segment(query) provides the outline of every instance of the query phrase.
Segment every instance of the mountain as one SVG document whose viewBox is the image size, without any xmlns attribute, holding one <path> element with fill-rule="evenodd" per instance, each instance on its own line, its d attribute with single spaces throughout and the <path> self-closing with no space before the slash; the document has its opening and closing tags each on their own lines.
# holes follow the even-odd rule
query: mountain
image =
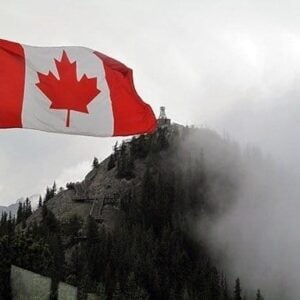
<svg viewBox="0 0 300 300">
<path fill-rule="evenodd" d="M 20 202 L 24 203 L 26 199 L 22 197 L 23 198 L 20 198 L 14 203 L 8 206 L 0 206 L 0 215 L 4 212 L 8 213 L 7 214 L 11 213 L 13 215 L 11 216 L 16 216 L 19 205 Z M 38 205 L 39 195 L 35 194 L 29 197 L 28 197 L 30 201 L 32 206 L 34 209 L 37 208 Z"/>
<path fill-rule="evenodd" d="M 150 156 L 157 164 L 157 169 L 169 176 L 168 172 L 175 172 L 178 168 L 182 174 L 189 168 L 191 173 L 193 168 L 197 168 L 205 160 L 210 172 L 215 172 L 217 177 L 223 177 L 224 182 L 223 186 L 212 180 L 209 185 L 218 185 L 223 198 L 228 202 L 228 198 L 233 198 L 231 194 L 227 196 L 226 187 L 226 181 L 234 180 L 234 175 L 237 179 L 239 174 L 232 174 L 236 171 L 231 164 L 238 163 L 238 151 L 236 143 L 224 139 L 215 132 L 209 129 L 188 128 L 174 123 L 171 127 L 162 129 L 160 134 L 149 135 L 124 141 L 121 145 L 115 146 L 113 153 L 89 172 L 82 182 L 69 183 L 65 189 L 61 188 L 59 192 L 46 203 L 47 207 L 52 211 L 58 220 L 66 220 L 75 214 L 85 219 L 91 214 L 96 218 L 101 216 L 104 225 L 110 227 L 115 214 L 119 209 L 121 198 L 129 191 L 142 185 L 143 177 L 148 166 Z M 27 221 L 39 220 L 41 211 L 37 209 Z M 219 202 L 220 195 L 215 194 L 213 201 L 215 205 Z M 113 203 L 105 203 L 108 198 L 114 199 Z M 102 214 L 97 208 L 100 204 Z M 228 175 L 223 173 L 228 171 Z"/>
<path fill-rule="evenodd" d="M 6 219 L 0 225 L 0 255 L 5 263 L 0 268 L 0 297 L 9 293 L 9 267 L 11 263 L 21 267 L 52 278 L 54 283 L 52 289 L 54 296 L 57 291 L 58 281 L 64 281 L 79 288 L 79 299 L 84 299 L 87 293 L 96 293 L 104 299 L 186 299 L 231 300 L 232 289 L 227 284 L 233 274 L 225 274 L 219 268 L 204 240 L 197 234 L 198 226 L 202 220 L 211 220 L 223 214 L 235 202 L 238 182 L 243 175 L 243 159 L 237 144 L 206 128 L 189 128 L 174 124 L 160 127 L 155 133 L 132 138 L 114 147 L 113 153 L 100 164 L 96 158 L 93 163 L 93 168 L 81 182 L 67 184 L 66 188 L 57 190 L 55 186 L 47 190 L 43 205 L 32 213 L 28 207 L 21 213 L 17 225 Z M 237 280 L 236 299 L 240 299 L 240 282 Z"/>
<path fill-rule="evenodd" d="M 17 202 L 8 206 L 0 206 L 0 214 L 3 214 L 1 213 L 6 212 L 7 214 L 11 213 L 13 216 L 16 215 L 18 209 L 19 203 L 20 202 Z"/>
<path fill-rule="evenodd" d="M 157 170 L 163 173 L 166 178 L 173 172 L 180 172 L 182 177 L 187 172 L 187 181 L 197 180 L 199 178 L 191 178 L 189 173 L 202 173 L 197 169 L 206 159 L 206 164 L 215 175 L 215 179 L 210 179 L 212 193 L 216 185 L 219 193 L 214 195 L 209 206 L 219 206 L 225 207 L 233 198 L 233 190 L 229 192 L 226 183 L 234 185 L 232 176 L 239 177 L 228 165 L 237 151 L 236 144 L 225 141 L 214 131 L 207 129 L 186 128 L 177 124 L 160 129 L 160 133 L 144 136 L 125 141 L 120 146 L 115 146 L 114 153 L 92 169 L 81 182 L 67 184 L 67 188 L 58 192 L 50 200 L 46 201 L 46 205 L 54 214 L 57 219 L 61 221 L 67 220 L 74 215 L 86 219 L 90 215 L 106 227 L 112 229 L 120 207 L 121 199 L 134 188 L 139 193 L 150 158 L 155 161 Z M 40 221 L 41 217 L 41 209 L 34 212 L 27 222 Z M 224 181 L 223 185 L 217 182 L 217 178 Z M 222 168 L 227 170 L 229 174 L 223 174 Z M 222 151 L 224 156 L 220 157 Z M 222 201 L 219 200 L 222 194 Z M 215 166 L 218 161 L 219 165 Z"/>
</svg>

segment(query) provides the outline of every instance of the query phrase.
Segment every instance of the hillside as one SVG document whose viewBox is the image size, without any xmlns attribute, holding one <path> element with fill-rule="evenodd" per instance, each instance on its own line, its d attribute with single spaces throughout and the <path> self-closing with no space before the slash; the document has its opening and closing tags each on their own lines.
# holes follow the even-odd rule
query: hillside
<svg viewBox="0 0 300 300">
<path fill-rule="evenodd" d="M 138 139 L 128 140 L 121 145 L 115 147 L 114 153 L 95 167 L 87 174 L 82 182 L 68 184 L 68 188 L 59 191 L 50 199 L 45 204 L 54 214 L 58 220 L 63 221 L 67 220 L 73 215 L 77 215 L 85 220 L 90 214 L 106 227 L 111 228 L 114 222 L 115 215 L 118 211 L 122 197 L 132 190 L 140 188 L 151 155 L 151 160 L 155 161 L 158 168 L 167 177 L 173 172 L 185 172 L 189 167 L 191 172 L 202 163 L 204 168 L 204 162 L 210 170 L 209 176 L 217 175 L 219 179 L 210 180 L 211 193 L 216 193 L 215 188 L 222 189 L 216 194 L 210 196 L 212 202 L 208 205 L 222 206 L 231 200 L 233 195 L 224 193 L 228 188 L 225 181 L 232 180 L 231 185 L 238 178 L 238 174 L 233 174 L 234 164 L 238 164 L 236 144 L 222 139 L 216 132 L 206 129 L 185 128 L 179 125 L 173 125 L 152 136 L 143 136 Z M 121 156 L 121 151 L 127 152 L 123 156 L 132 151 L 126 159 L 133 160 L 132 176 L 118 175 L 117 162 L 111 170 L 108 166 L 112 156 Z M 41 217 L 41 209 L 37 209 L 27 221 L 28 225 L 34 221 L 40 222 Z M 106 198 L 113 198 L 113 203 L 105 203 Z M 224 180 L 223 186 L 217 180 Z M 224 199 L 219 202 L 220 193 Z M 198 165 L 191 166 L 195 161 Z M 224 171 L 229 173 L 224 175 Z M 215 164 L 217 160 L 219 165 Z"/>
<path fill-rule="evenodd" d="M 64 190 L 48 189 L 42 206 L 17 224 L 11 220 L 5 221 L 0 229 L 0 253 L 4 242 L 14 246 L 12 254 L 2 268 L 7 271 L 10 263 L 53 278 L 53 299 L 56 299 L 57 282 L 62 281 L 77 286 L 80 292 L 79 299 L 84 299 L 87 292 L 97 293 L 104 299 L 190 299 L 230 300 L 233 292 L 228 286 L 226 276 L 219 270 L 203 240 L 196 236 L 196 224 L 202 219 L 212 219 L 223 214 L 234 203 L 239 180 L 243 175 L 243 160 L 238 146 L 233 142 L 220 136 L 214 131 L 203 128 L 190 128 L 177 125 L 171 125 L 157 130 L 154 134 L 136 137 L 115 146 L 112 154 L 102 162 L 94 161 L 93 168 L 81 183 L 69 183 Z M 236 281 L 235 294 L 241 294 L 239 281 Z M 0 286 L 0 295 L 7 292 L 8 286 Z M 12 231 L 14 225 L 16 230 Z"/>
<path fill-rule="evenodd" d="M 71 183 L 67 184 L 67 188 L 56 193 L 54 197 L 44 203 L 54 214 L 57 219 L 63 222 L 75 215 L 85 220 L 90 215 L 106 227 L 112 229 L 114 223 L 115 215 L 118 214 L 121 198 L 133 189 L 140 186 L 146 169 L 145 158 L 138 158 L 134 160 L 134 168 L 132 176 L 119 176 L 117 166 L 109 169 L 109 164 L 111 157 L 122 151 L 122 147 L 126 148 L 126 154 L 131 146 L 132 141 L 128 141 L 115 148 L 115 154 L 107 158 L 96 166 L 87 174 L 82 182 Z M 28 225 L 35 221 L 40 222 L 42 209 L 37 209 L 26 221 Z"/>
</svg>

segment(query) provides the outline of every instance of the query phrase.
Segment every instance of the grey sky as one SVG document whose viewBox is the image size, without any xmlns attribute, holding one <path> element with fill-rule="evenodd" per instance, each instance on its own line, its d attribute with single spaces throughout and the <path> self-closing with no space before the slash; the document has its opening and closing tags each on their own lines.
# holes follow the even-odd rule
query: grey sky
<svg viewBox="0 0 300 300">
<path fill-rule="evenodd" d="M 300 163 L 298 137 L 300 133 L 299 124 L 300 40 L 300 3 L 296 1 L 240 1 L 143 1 L 139 0 L 111 1 L 7 1 L 1 0 L 0 5 L 0 27 L 1 37 L 31 45 L 49 46 L 68 45 L 81 45 L 96 49 L 118 59 L 133 68 L 136 87 L 143 99 L 151 105 L 157 113 L 160 105 L 165 105 L 169 116 L 183 124 L 202 124 L 228 133 L 243 143 L 254 143 L 273 155 L 280 162 L 295 166 Z M 0 135 L 0 205 L 13 202 L 19 197 L 40 193 L 56 179 L 59 185 L 72 180 L 79 180 L 87 171 L 94 156 L 104 158 L 111 150 L 116 139 L 70 136 L 23 130 L 1 130 Z"/>
</svg>

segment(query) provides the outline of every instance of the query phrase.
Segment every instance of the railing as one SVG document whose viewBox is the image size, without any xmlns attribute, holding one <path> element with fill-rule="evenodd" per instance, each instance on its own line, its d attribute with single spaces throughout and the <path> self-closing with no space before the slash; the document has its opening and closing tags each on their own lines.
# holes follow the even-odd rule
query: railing
<svg viewBox="0 0 300 300">
<path fill-rule="evenodd" d="M 103 218 L 102 215 L 104 207 L 104 206 L 109 205 L 115 206 L 118 202 L 119 196 L 117 193 L 113 193 L 115 194 L 106 195 L 100 198 L 95 195 L 93 196 L 86 194 L 72 196 L 72 200 L 76 202 L 91 202 L 91 206 L 90 208 L 89 215 L 93 217 L 96 221 L 101 222 L 103 222 Z"/>
</svg>

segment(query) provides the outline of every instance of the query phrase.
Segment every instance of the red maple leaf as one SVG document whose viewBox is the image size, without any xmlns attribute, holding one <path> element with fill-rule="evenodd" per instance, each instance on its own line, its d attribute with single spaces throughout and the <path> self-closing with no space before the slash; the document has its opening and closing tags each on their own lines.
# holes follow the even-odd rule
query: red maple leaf
<svg viewBox="0 0 300 300">
<path fill-rule="evenodd" d="M 70 112 L 71 110 L 89 114 L 87 106 L 101 91 L 97 88 L 97 77 L 89 78 L 84 74 L 79 81 L 77 80 L 76 61 L 71 63 L 65 51 L 64 50 L 60 61 L 55 59 L 55 64 L 58 72 L 59 78 L 56 78 L 50 70 L 47 75 L 38 72 L 39 81 L 36 85 L 47 97 L 52 103 L 50 107 L 52 109 L 62 109 L 67 110 L 66 128 L 70 126 Z"/>
</svg>

